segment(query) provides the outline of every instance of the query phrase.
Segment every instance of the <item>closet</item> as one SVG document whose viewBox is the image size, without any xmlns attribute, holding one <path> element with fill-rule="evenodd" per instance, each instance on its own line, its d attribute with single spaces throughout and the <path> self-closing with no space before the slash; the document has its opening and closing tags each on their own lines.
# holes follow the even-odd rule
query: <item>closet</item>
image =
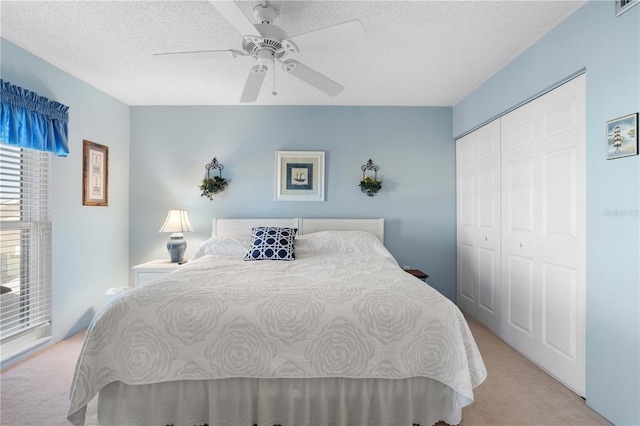
<svg viewBox="0 0 640 426">
<path fill-rule="evenodd" d="M 510 112 L 456 141 L 457 209 L 457 302 L 462 310 L 480 321 L 511 346 L 543 368 L 581 396 L 585 396 L 585 273 L 586 243 L 585 108 L 585 78 L 583 74 Z"/>
</svg>

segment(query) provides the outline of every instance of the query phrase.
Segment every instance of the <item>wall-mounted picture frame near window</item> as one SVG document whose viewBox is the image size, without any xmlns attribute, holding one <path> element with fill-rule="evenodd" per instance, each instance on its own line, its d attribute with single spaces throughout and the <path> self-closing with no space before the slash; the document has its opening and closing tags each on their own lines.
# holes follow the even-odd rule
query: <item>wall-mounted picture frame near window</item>
<svg viewBox="0 0 640 426">
<path fill-rule="evenodd" d="M 276 201 L 324 201 L 325 157 L 324 151 L 276 151 L 276 192 L 275 197 Z"/>
<path fill-rule="evenodd" d="M 615 10 L 616 16 L 620 16 L 620 15 L 639 3 L 640 3 L 640 0 L 615 0 Z"/>
<path fill-rule="evenodd" d="M 86 206 L 108 206 L 108 189 L 109 149 L 107 146 L 101 145 L 87 140 L 83 140 L 83 190 L 82 203 Z"/>
<path fill-rule="evenodd" d="M 606 158 L 607 160 L 620 158 L 630 156 L 638 155 L 638 113 L 634 113 L 608 121 L 606 127 Z"/>
</svg>

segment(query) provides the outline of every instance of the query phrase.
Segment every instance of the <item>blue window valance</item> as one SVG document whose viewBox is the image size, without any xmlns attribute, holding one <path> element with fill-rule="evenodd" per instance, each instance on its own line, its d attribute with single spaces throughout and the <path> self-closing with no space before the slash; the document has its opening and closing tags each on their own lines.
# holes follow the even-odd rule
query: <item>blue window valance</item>
<svg viewBox="0 0 640 426">
<path fill-rule="evenodd" d="M 0 141 L 12 145 L 43 151 L 53 152 L 59 156 L 67 157 L 68 153 L 68 111 L 69 107 L 48 99 L 28 90 L 22 88 L 0 79 Z"/>
</svg>

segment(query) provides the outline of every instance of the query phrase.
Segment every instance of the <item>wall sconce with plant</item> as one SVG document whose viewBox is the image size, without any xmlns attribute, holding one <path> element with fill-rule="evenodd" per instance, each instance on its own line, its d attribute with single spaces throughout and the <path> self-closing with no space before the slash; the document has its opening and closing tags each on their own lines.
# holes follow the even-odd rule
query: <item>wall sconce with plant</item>
<svg viewBox="0 0 640 426">
<path fill-rule="evenodd" d="M 382 180 L 377 180 L 377 171 L 379 170 L 379 166 L 375 165 L 370 158 L 367 163 L 361 166 L 361 169 L 363 173 L 363 179 L 361 180 L 359 185 L 362 192 L 371 197 L 375 196 L 382 187 Z M 366 175 L 367 170 L 374 170 L 374 175 L 373 177 Z"/>
<path fill-rule="evenodd" d="M 221 176 L 222 169 L 224 168 L 223 164 L 219 163 L 215 157 L 214 157 L 212 161 L 205 165 L 206 171 L 206 177 L 201 182 L 199 187 L 201 191 L 201 196 L 212 200 L 215 195 L 223 191 L 228 184 L 227 180 Z M 211 172 L 212 168 L 215 172 L 216 168 L 220 175 L 211 177 Z"/>
</svg>

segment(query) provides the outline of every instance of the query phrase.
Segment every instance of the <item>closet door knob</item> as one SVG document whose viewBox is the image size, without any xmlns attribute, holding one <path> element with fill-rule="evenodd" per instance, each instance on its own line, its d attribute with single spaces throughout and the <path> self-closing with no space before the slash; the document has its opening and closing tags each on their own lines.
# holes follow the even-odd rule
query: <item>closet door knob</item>
<svg viewBox="0 0 640 426">
<path fill-rule="evenodd" d="M 523 243 L 521 241 L 519 244 L 519 247 L 523 247 Z"/>
<path fill-rule="evenodd" d="M 487 241 L 488 239 L 489 238 L 485 236 L 484 239 L 484 241 Z"/>
</svg>

